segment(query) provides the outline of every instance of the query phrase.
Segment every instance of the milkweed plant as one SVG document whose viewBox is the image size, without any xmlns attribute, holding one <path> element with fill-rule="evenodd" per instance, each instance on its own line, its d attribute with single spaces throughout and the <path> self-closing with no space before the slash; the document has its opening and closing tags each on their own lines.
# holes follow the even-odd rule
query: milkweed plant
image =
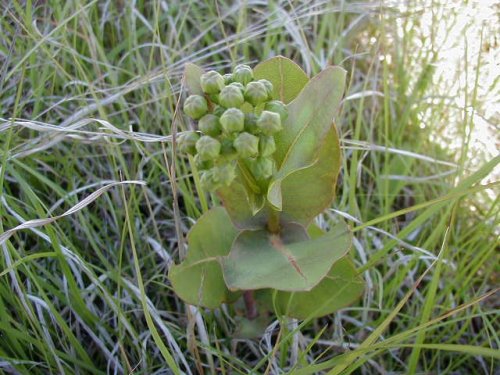
<svg viewBox="0 0 500 375">
<path fill-rule="evenodd" d="M 280 56 L 260 63 L 253 69 L 246 65 L 239 65 L 229 74 L 203 70 L 194 64 L 187 64 L 184 80 L 190 95 L 184 102 L 183 112 L 195 122 L 197 130 L 180 133 L 177 141 L 180 155 L 192 155 L 202 186 L 219 197 L 223 205 L 211 209 L 198 219 L 188 234 L 188 252 L 184 260 L 170 268 L 169 278 L 176 294 L 187 303 L 213 309 L 224 303 L 233 303 L 243 296 L 249 319 L 255 319 L 261 312 L 272 311 L 279 315 L 302 319 L 324 316 L 350 304 L 361 295 L 364 285 L 350 258 L 351 232 L 347 224 L 340 220 L 325 233 L 314 222 L 314 218 L 332 204 L 341 160 L 339 141 L 333 119 L 337 113 L 344 90 L 346 71 L 339 67 L 331 65 L 310 79 L 300 67 L 290 60 Z"/>
</svg>

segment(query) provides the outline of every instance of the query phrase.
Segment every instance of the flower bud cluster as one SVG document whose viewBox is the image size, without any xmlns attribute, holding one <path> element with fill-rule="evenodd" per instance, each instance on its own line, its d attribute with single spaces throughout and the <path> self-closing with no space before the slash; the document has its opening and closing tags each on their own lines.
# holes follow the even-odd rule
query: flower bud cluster
<svg viewBox="0 0 500 375">
<path fill-rule="evenodd" d="M 283 124 L 287 117 L 287 107 L 280 101 L 272 99 L 273 87 L 272 83 L 265 79 L 255 80 L 252 68 L 246 65 L 239 65 L 231 73 L 222 75 L 215 71 L 205 72 L 200 79 L 200 85 L 205 95 L 191 95 L 184 101 L 184 113 L 198 122 L 198 132 L 184 132 L 178 137 L 179 151 L 193 155 L 197 167 L 201 172 L 201 182 L 209 190 L 213 191 L 223 186 L 229 186 L 236 176 L 236 166 L 238 159 L 243 162 L 257 182 L 267 182 L 274 172 L 274 161 L 272 157 L 276 149 L 274 135 L 283 129 Z"/>
</svg>

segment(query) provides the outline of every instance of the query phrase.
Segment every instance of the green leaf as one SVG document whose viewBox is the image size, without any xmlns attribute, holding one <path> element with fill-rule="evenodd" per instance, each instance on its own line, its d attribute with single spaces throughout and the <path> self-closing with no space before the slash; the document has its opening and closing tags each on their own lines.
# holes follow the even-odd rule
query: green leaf
<svg viewBox="0 0 500 375">
<path fill-rule="evenodd" d="M 354 302 L 363 293 L 364 287 L 364 282 L 357 272 L 348 256 L 344 256 L 343 258 L 335 262 L 325 278 L 317 285 L 309 291 L 295 292 L 289 292 L 277 291 L 273 300 L 271 291 L 266 299 L 270 307 L 274 306 L 277 314 L 299 319 L 316 318 L 330 314 Z"/>
<path fill-rule="evenodd" d="M 190 63 L 186 63 L 184 70 L 184 83 L 186 87 L 189 94 L 194 95 L 194 94 L 199 95 L 205 95 L 201 87 L 200 80 L 201 76 L 204 72 L 202 68 L 194 64 Z"/>
<path fill-rule="evenodd" d="M 362 293 L 364 289 L 364 281 L 358 274 L 350 258 L 346 255 L 341 259 L 335 262 L 325 278 L 316 286 L 311 291 L 297 292 L 288 292 L 268 290 L 264 290 L 257 292 L 256 297 L 262 304 L 271 310 L 276 310 L 277 314 L 285 315 L 291 317 L 301 319 L 315 318 L 330 314 L 354 302 Z M 315 224 L 311 224 L 308 229 L 308 234 L 314 239 L 322 236 L 326 233 Z"/>
<path fill-rule="evenodd" d="M 300 92 L 309 80 L 305 72 L 295 63 L 291 60 L 282 56 L 278 56 L 267 60 L 257 65 L 254 69 L 254 75 L 255 79 L 268 79 L 273 85 L 273 99 L 277 99 L 280 100 L 286 104 L 293 100 Z"/>
<path fill-rule="evenodd" d="M 304 227 L 295 223 L 284 223 L 280 235 L 270 233 L 266 230 L 244 231 L 239 234 L 234 243 L 228 256 L 222 258 L 223 273 L 226 284 L 230 290 L 244 290 L 270 288 L 287 291 L 299 291 L 310 290 L 324 278 L 333 264 L 347 253 L 351 244 L 351 233 L 346 223 L 340 223 L 324 236 L 310 240 Z"/>
<path fill-rule="evenodd" d="M 278 171 L 270 184 L 267 196 L 269 202 L 278 210 L 282 211 L 282 199 L 281 188 L 282 180 L 293 172 L 309 167 L 317 161 L 319 149 L 332 125 L 333 118 L 337 111 L 343 94 L 346 74 L 345 70 L 339 67 L 328 67 L 310 80 L 298 96 L 288 106 L 289 115 L 284 125 L 284 129 L 276 134 L 276 151 L 274 156 L 278 166 Z"/>
<path fill-rule="evenodd" d="M 330 205 L 335 195 L 335 188 L 339 171 L 341 166 L 341 158 L 340 147 L 336 129 L 333 124 L 320 148 L 317 161 L 310 167 L 292 173 L 283 179 L 281 184 L 282 204 L 283 215 L 286 220 L 297 222 L 306 226 L 319 214 Z"/>
<path fill-rule="evenodd" d="M 220 264 L 218 260 L 220 256 L 228 255 L 232 244 L 238 233 L 232 224 L 228 214 L 223 207 L 215 207 L 204 214 L 193 227 L 188 235 L 189 248 L 187 257 L 181 264 L 172 266 L 169 273 L 169 278 L 176 293 L 179 297 L 189 304 L 198 305 L 213 309 L 225 302 L 234 302 L 241 294 L 230 292 L 225 285 Z"/>
</svg>

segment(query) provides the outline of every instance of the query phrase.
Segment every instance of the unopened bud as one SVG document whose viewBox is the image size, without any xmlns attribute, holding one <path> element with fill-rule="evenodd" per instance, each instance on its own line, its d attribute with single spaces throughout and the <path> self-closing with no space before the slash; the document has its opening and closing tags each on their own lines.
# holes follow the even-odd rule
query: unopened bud
<svg viewBox="0 0 500 375">
<path fill-rule="evenodd" d="M 257 122 L 258 118 L 255 114 L 251 113 L 247 113 L 245 114 L 244 125 L 244 130 L 249 133 L 254 134 L 254 135 L 260 133 L 260 129 L 257 126 Z"/>
<path fill-rule="evenodd" d="M 201 184 L 206 190 L 210 191 L 214 191 L 220 187 L 221 185 L 214 174 L 213 168 L 209 170 L 203 171 L 200 174 L 200 180 Z"/>
<path fill-rule="evenodd" d="M 178 148 L 180 152 L 189 154 L 194 155 L 196 152 L 196 143 L 199 139 L 200 138 L 199 134 L 193 131 L 189 131 L 183 133 L 178 136 L 177 141 Z"/>
<path fill-rule="evenodd" d="M 244 132 L 240 134 L 234 141 L 234 147 L 237 151 L 240 158 L 248 158 L 257 156 L 259 149 L 259 138 L 249 133 Z"/>
<path fill-rule="evenodd" d="M 228 85 L 229 86 L 235 87 L 239 89 L 243 92 L 244 92 L 245 88 L 245 86 L 239 82 L 233 82 Z"/>
<path fill-rule="evenodd" d="M 198 126 L 200 131 L 205 134 L 214 137 L 220 134 L 222 129 L 218 117 L 212 114 L 206 114 L 206 115 L 202 117 L 199 121 Z"/>
<path fill-rule="evenodd" d="M 281 130 L 282 130 L 280 115 L 277 113 L 264 110 L 257 121 L 257 126 L 259 127 L 263 134 L 268 135 L 272 135 Z"/>
<path fill-rule="evenodd" d="M 260 82 L 249 82 L 245 89 L 245 99 L 254 106 L 255 106 L 266 101 L 268 97 L 268 95 L 265 85 Z"/>
<path fill-rule="evenodd" d="M 186 100 L 184 104 L 184 111 L 187 115 L 196 120 L 200 118 L 208 112 L 208 106 L 206 100 L 203 96 L 197 95 L 190 95 Z"/>
<path fill-rule="evenodd" d="M 224 74 L 223 76 L 225 85 L 228 85 L 233 82 L 233 79 L 232 74 L 228 73 L 229 74 Z"/>
<path fill-rule="evenodd" d="M 225 132 L 230 133 L 241 132 L 244 128 L 244 115 L 242 111 L 236 108 L 228 108 L 220 118 L 220 122 Z"/>
<path fill-rule="evenodd" d="M 249 162 L 249 166 L 252 173 L 254 177 L 258 180 L 265 180 L 272 176 L 273 172 L 274 163 L 273 159 L 266 157 L 259 157 Z"/>
<path fill-rule="evenodd" d="M 282 123 L 287 119 L 288 115 L 288 110 L 286 106 L 283 102 L 276 100 L 268 102 L 265 105 L 265 110 L 279 114 Z"/>
<path fill-rule="evenodd" d="M 235 163 L 225 163 L 227 164 L 220 165 L 213 168 L 212 170 L 214 174 L 214 179 L 221 185 L 229 186 L 232 183 L 236 176 L 236 167 Z"/>
<path fill-rule="evenodd" d="M 216 160 L 220 153 L 221 146 L 220 142 L 213 138 L 209 136 L 202 136 L 196 143 L 196 149 L 201 160 Z"/>
<path fill-rule="evenodd" d="M 227 108 L 240 107 L 244 102 L 244 97 L 242 91 L 237 87 L 231 84 L 222 89 L 219 95 L 219 104 Z"/>
<path fill-rule="evenodd" d="M 194 162 L 197 169 L 201 171 L 206 170 L 207 170 L 213 167 L 213 161 L 211 160 L 202 160 L 199 154 L 198 154 L 194 156 Z"/>
<path fill-rule="evenodd" d="M 259 156 L 264 157 L 270 156 L 275 152 L 276 148 L 276 146 L 275 141 L 273 136 L 261 136 L 259 139 Z"/>
<path fill-rule="evenodd" d="M 225 85 L 224 79 L 222 75 L 215 71 L 210 71 L 203 74 L 200 79 L 200 83 L 203 91 L 208 94 L 216 94 L 220 92 Z"/>
<path fill-rule="evenodd" d="M 244 85 L 245 85 L 252 81 L 253 79 L 253 72 L 251 68 L 249 66 L 245 65 L 239 65 L 234 69 L 233 76 L 234 81 L 239 82 Z"/>
<path fill-rule="evenodd" d="M 214 191 L 223 186 L 228 186 L 232 183 L 236 176 L 235 167 L 234 163 L 227 163 L 227 164 L 216 166 L 212 168 L 201 173 L 200 181 L 204 188 L 210 191 Z"/>
<path fill-rule="evenodd" d="M 266 88 L 267 93 L 268 95 L 268 99 L 271 99 L 273 96 L 273 92 L 274 88 L 272 83 L 268 80 L 264 79 L 261 79 L 257 81 L 263 84 Z"/>
</svg>

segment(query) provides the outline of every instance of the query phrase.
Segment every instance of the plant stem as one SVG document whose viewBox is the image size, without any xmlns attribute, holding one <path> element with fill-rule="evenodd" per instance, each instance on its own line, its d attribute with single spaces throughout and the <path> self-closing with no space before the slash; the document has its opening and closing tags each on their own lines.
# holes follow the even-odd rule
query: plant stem
<svg viewBox="0 0 500 375">
<path fill-rule="evenodd" d="M 246 316 L 248 320 L 252 320 L 256 318 L 257 318 L 258 314 L 256 303 L 254 297 L 254 291 L 252 290 L 248 290 L 244 292 L 243 296 L 246 309 Z"/>
<path fill-rule="evenodd" d="M 280 218 L 279 211 L 275 210 L 274 209 L 270 207 L 269 212 L 269 216 L 267 226 L 268 231 L 274 234 L 276 234 L 280 232 Z"/>
</svg>

